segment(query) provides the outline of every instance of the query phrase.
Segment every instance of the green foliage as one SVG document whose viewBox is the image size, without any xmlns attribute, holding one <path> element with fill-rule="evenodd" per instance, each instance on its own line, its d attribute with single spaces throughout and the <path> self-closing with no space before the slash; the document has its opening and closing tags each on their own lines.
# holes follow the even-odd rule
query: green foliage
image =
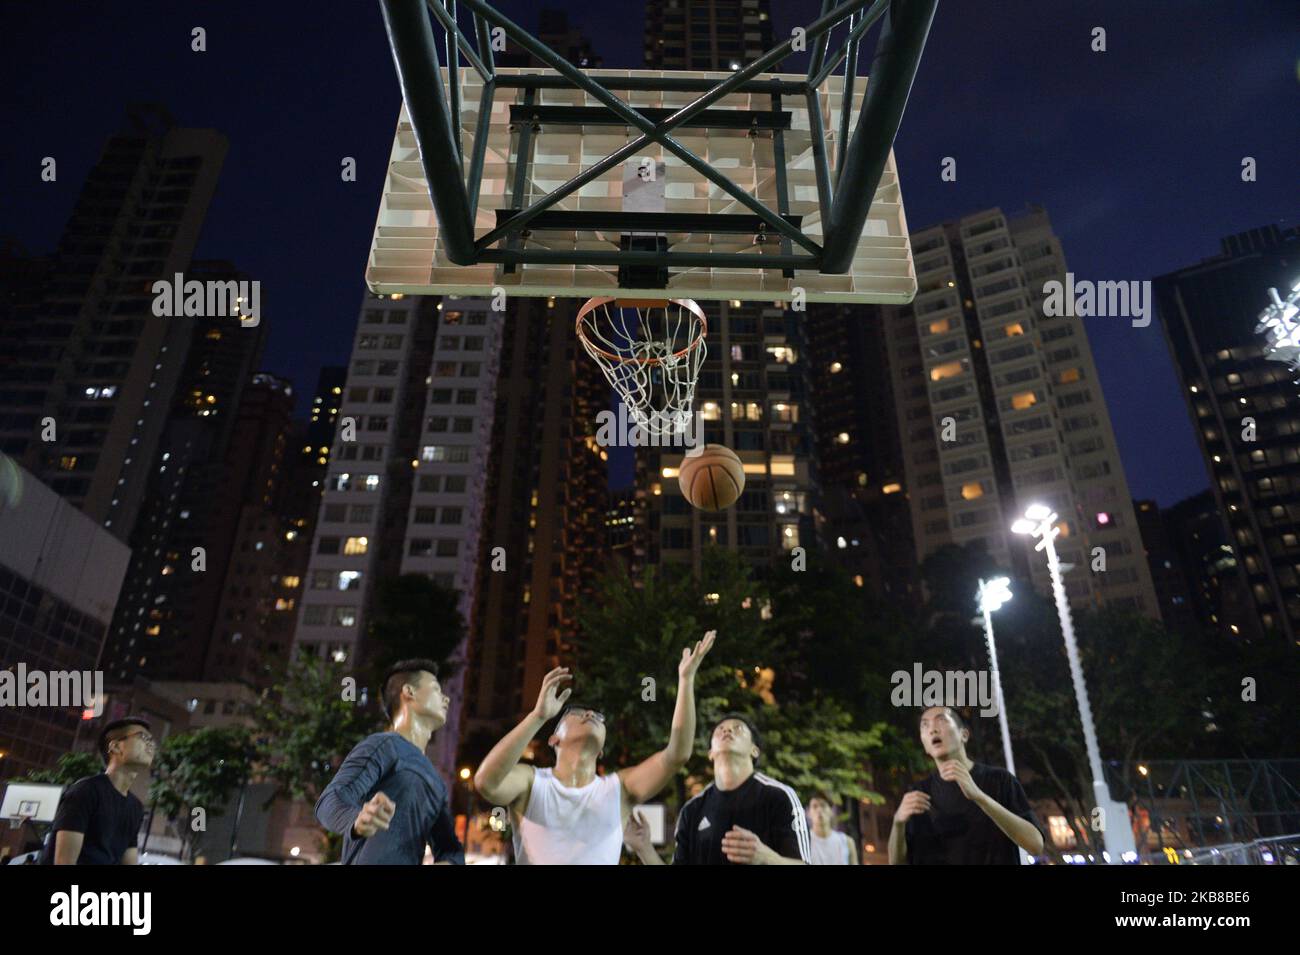
<svg viewBox="0 0 1300 955">
<path fill-rule="evenodd" d="M 367 631 L 365 650 L 370 685 L 380 692 L 379 682 L 387 668 L 399 660 L 414 658 L 429 658 L 438 663 L 445 675 L 448 662 L 465 636 L 465 624 L 458 607 L 459 594 L 456 590 L 442 586 L 423 573 L 381 578 L 376 585 L 373 611 Z"/>
<path fill-rule="evenodd" d="M 852 715 L 834 700 L 821 699 L 766 707 L 756 713 L 768 750 L 768 758 L 761 760 L 762 771 L 794 787 L 806 804 L 813 792 L 824 792 L 836 797 L 882 803 L 884 798 L 870 786 L 870 775 L 865 766 L 881 748 L 888 726 L 877 722 L 867 729 L 856 729 Z"/>
<path fill-rule="evenodd" d="M 250 731 L 244 726 L 218 728 L 206 728 L 169 736 L 163 742 L 153 765 L 150 792 L 150 802 L 169 819 L 175 819 L 194 807 L 201 807 L 213 814 L 224 806 L 233 792 L 249 781 L 256 754 Z"/>
<path fill-rule="evenodd" d="M 818 684 L 837 669 L 829 655 L 808 666 L 803 654 L 826 639 L 854 643 L 852 606 L 858 591 L 843 575 L 828 579 L 808 572 L 761 582 L 734 551 L 706 549 L 698 578 L 679 568 L 650 569 L 639 581 L 631 579 L 620 563 L 597 582 L 596 593 L 580 610 L 574 696 L 603 708 L 608 720 L 606 755 L 611 765 L 621 766 L 644 759 L 667 743 L 676 693 L 676 669 L 683 650 L 714 628 L 719 638 L 696 677 L 697 738 L 688 773 L 707 776 L 710 730 L 721 715 L 734 709 L 752 715 L 767 740 L 763 770 L 803 791 L 818 789 L 854 798 L 877 798 L 869 788 L 868 756 L 881 745 L 885 727 L 856 719 L 849 699 L 837 698 Z M 655 701 L 643 700 L 643 680 L 655 679 Z M 834 686 L 850 697 L 855 689 L 850 676 Z M 821 608 L 842 608 L 842 615 L 821 614 Z"/>
<path fill-rule="evenodd" d="M 96 775 L 104 771 L 104 764 L 97 754 L 86 752 L 69 752 L 61 755 L 54 769 L 32 771 L 22 777 L 21 782 L 50 784 L 68 786 L 83 778 Z"/>
<path fill-rule="evenodd" d="M 225 809 L 232 795 L 249 781 L 257 754 L 250 731 L 242 726 L 216 728 L 205 728 L 167 737 L 160 747 L 153 766 L 149 797 L 151 804 L 177 827 L 187 848 L 192 844 L 193 830 L 190 824 L 193 810 L 202 809 L 209 818 Z"/>
<path fill-rule="evenodd" d="M 360 739 L 379 728 L 375 712 L 353 700 L 344 699 L 344 680 L 350 678 L 346 665 L 332 660 L 304 655 L 292 663 L 276 686 L 263 696 L 254 713 L 257 739 L 264 764 L 263 776 L 277 785 L 277 794 L 314 803 L 333 775 L 337 765 Z"/>
</svg>

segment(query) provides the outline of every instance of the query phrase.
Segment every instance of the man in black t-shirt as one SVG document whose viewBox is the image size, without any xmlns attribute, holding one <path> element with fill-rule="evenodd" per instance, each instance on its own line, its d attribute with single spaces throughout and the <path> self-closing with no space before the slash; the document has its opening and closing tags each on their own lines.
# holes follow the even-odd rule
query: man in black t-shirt
<svg viewBox="0 0 1300 955">
<path fill-rule="evenodd" d="M 138 864 L 137 840 L 144 813 L 143 804 L 129 790 L 140 773 L 147 773 L 154 757 L 155 746 L 148 721 L 137 717 L 128 717 L 108 724 L 99 736 L 99 751 L 106 764 L 106 772 L 77 781 L 63 793 L 42 856 L 42 864 L 67 865 Z"/>
<path fill-rule="evenodd" d="M 894 819 L 889 842 L 889 864 L 1019 865 L 1019 848 L 1034 856 L 1043 853 L 1043 835 L 1019 781 L 1005 769 L 973 762 L 966 754 L 965 745 L 971 732 L 952 707 L 941 706 L 924 709 L 919 723 L 922 743 L 938 770 L 905 794 Z"/>
<path fill-rule="evenodd" d="M 807 864 L 810 860 L 809 837 L 803 808 L 795 791 L 786 785 L 754 770 L 761 751 L 760 739 L 749 720 L 737 714 L 727 714 L 713 730 L 709 755 L 714 767 L 714 782 L 683 805 L 677 819 L 673 865 L 753 864 Z M 649 841 L 644 821 L 637 816 L 630 820 L 625 835 L 628 845 L 645 864 L 664 864 Z"/>
</svg>

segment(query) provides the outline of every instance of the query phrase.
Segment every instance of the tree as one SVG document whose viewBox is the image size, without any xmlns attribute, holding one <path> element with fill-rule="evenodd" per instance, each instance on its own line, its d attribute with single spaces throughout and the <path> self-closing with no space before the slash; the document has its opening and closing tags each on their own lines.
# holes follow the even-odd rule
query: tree
<svg viewBox="0 0 1300 955">
<path fill-rule="evenodd" d="M 406 574 L 379 579 L 375 589 L 373 610 L 368 628 L 365 649 L 365 671 L 377 692 L 383 692 L 379 684 L 388 667 L 396 661 L 413 658 L 428 658 L 438 663 L 445 674 L 453 656 L 465 637 L 466 628 L 459 606 L 460 592 L 438 584 L 425 574 Z"/>
<path fill-rule="evenodd" d="M 597 581 L 595 595 L 581 608 L 573 695 L 605 709 L 608 729 L 606 757 L 614 765 L 626 765 L 662 748 L 669 736 L 676 692 L 676 667 L 683 648 L 714 628 L 719 640 L 696 677 L 697 739 L 687 773 L 702 777 L 708 770 L 708 734 L 714 722 L 727 711 L 744 711 L 757 722 L 770 750 L 764 771 L 804 791 L 814 788 L 853 798 L 878 798 L 869 788 L 868 757 L 879 745 L 883 727 L 861 725 L 842 702 L 812 685 L 801 671 L 798 631 L 815 616 L 814 608 L 793 606 L 802 597 L 794 583 L 785 581 L 779 597 L 734 552 L 714 547 L 705 551 L 698 578 L 679 568 L 649 569 L 639 581 L 631 578 L 620 563 Z M 679 799 L 685 790 L 679 778 Z"/>
<path fill-rule="evenodd" d="M 104 770 L 103 760 L 96 753 L 84 752 L 68 752 L 60 756 L 55 768 L 51 769 L 31 771 L 22 778 L 22 782 L 67 786 L 87 777 L 97 775 Z"/>
<path fill-rule="evenodd" d="M 377 729 L 379 721 L 374 711 L 365 705 L 366 695 L 358 690 L 345 665 L 332 659 L 303 655 L 290 664 L 277 686 L 264 694 L 254 712 L 255 731 L 264 777 L 276 785 L 276 795 L 314 804 L 341 761 L 360 739 Z M 326 837 L 327 854 L 337 855 L 339 840 Z"/>
<path fill-rule="evenodd" d="M 247 785 L 252 773 L 256 750 L 249 728 L 237 726 L 219 728 L 211 727 L 169 736 L 161 746 L 154 764 L 149 796 L 151 805 L 173 824 L 182 841 L 182 859 L 190 858 L 196 847 L 203 845 L 204 839 L 195 833 L 206 833 L 207 817 L 224 811 L 232 793 Z"/>
<path fill-rule="evenodd" d="M 1075 614 L 1076 636 L 1103 761 L 1118 764 L 1119 798 L 1123 800 L 1136 782 L 1136 764 L 1155 758 L 1185 758 L 1193 754 L 1206 730 L 1201 713 L 1205 673 L 1192 642 L 1131 610 L 1110 609 Z M 1095 800 L 1078 709 L 1060 632 L 1040 611 L 1036 622 L 1021 620 L 1018 627 L 1003 626 L 999 631 L 999 650 L 1018 770 L 1036 779 L 1030 793 L 1052 797 L 1075 828 L 1080 845 L 1096 847 L 1090 823 Z"/>
</svg>

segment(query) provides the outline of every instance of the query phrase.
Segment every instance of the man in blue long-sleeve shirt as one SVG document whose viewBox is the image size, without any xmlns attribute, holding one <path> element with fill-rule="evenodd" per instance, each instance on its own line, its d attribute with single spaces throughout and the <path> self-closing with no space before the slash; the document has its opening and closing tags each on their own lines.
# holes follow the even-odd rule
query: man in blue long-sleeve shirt
<svg viewBox="0 0 1300 955">
<path fill-rule="evenodd" d="M 447 787 L 424 753 L 432 733 L 445 724 L 449 702 L 436 677 L 437 665 L 429 660 L 405 660 L 390 668 L 382 687 L 382 704 L 391 722 L 389 731 L 369 735 L 351 751 L 315 805 L 316 819 L 330 831 L 344 835 L 343 864 L 422 864 L 426 843 L 439 863 L 464 864 L 463 848 L 455 834 Z"/>
</svg>

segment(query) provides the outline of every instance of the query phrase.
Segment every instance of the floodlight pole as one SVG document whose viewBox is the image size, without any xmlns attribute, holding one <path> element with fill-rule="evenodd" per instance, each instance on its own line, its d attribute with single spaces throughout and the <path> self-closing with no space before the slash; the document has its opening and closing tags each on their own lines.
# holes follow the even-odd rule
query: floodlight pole
<svg viewBox="0 0 1300 955">
<path fill-rule="evenodd" d="M 1095 805 L 1108 815 L 1123 815 L 1121 820 L 1103 819 L 1104 840 L 1108 850 L 1101 858 L 1111 864 L 1122 864 L 1122 854 L 1135 849 L 1126 805 L 1112 800 L 1104 776 L 1092 713 L 1059 559 L 1054 544 L 1055 537 L 1061 532 L 1054 524 L 1059 515 L 1053 512 L 1036 524 L 1031 534 L 1038 539 L 1035 549 L 1046 553 L 1053 594 L 1065 643 L 1072 683 L 1081 719 L 1087 757 L 1093 782 Z"/>
<path fill-rule="evenodd" d="M 986 581 L 980 578 L 978 594 L 979 604 L 983 617 L 985 634 L 990 658 L 990 663 L 995 695 L 995 704 L 997 708 L 1005 760 L 1007 770 L 1014 775 L 1016 771 L 1013 757 L 1008 718 L 1006 711 L 992 624 L 992 606 L 985 596 Z"/>
</svg>

